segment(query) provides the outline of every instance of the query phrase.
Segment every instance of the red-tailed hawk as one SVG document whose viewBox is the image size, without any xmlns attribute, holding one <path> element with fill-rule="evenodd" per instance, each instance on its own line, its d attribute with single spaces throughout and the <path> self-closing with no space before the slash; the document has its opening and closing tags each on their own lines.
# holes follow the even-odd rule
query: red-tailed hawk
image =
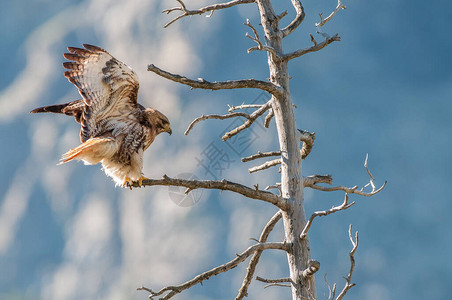
<svg viewBox="0 0 452 300">
<path fill-rule="evenodd" d="M 171 133 L 170 123 L 166 116 L 152 108 L 145 108 L 136 102 L 139 85 L 137 75 L 130 67 L 116 59 L 105 50 L 96 46 L 83 44 L 85 49 L 68 47 L 69 53 L 64 53 L 64 57 L 69 61 L 63 63 L 64 68 L 69 69 L 64 74 L 78 89 L 82 99 L 63 104 L 40 107 L 30 112 L 32 113 L 49 112 L 60 113 L 75 117 L 76 121 L 81 124 L 80 136 L 81 144 L 63 155 L 60 164 L 76 159 L 90 165 L 101 163 L 106 174 L 114 179 L 117 185 L 125 187 L 130 186 L 136 181 L 141 187 L 142 181 L 146 178 L 142 175 L 143 153 L 151 144 L 157 135 L 163 132 Z"/>
</svg>

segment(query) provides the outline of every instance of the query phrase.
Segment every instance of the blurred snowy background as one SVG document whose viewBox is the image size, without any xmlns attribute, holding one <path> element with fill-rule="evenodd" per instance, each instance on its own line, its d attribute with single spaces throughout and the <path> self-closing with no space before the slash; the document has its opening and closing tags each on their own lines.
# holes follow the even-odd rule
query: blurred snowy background
<svg viewBox="0 0 452 300">
<path fill-rule="evenodd" d="M 244 35 L 250 29 L 243 25 L 247 18 L 257 27 L 259 20 L 255 5 L 251 4 L 214 13 L 212 17 L 197 16 L 180 20 L 167 29 L 162 27 L 171 17 L 160 13 L 163 9 L 175 6 L 177 1 L 135 0 L 21 0 L 0 2 L 1 73 L 0 81 L 0 299 L 147 299 L 147 293 L 135 290 L 142 284 L 154 289 L 188 280 L 198 273 L 227 261 L 250 245 L 275 211 L 273 207 L 226 192 L 204 191 L 193 195 L 194 205 L 185 207 L 174 204 L 181 197 L 176 190 L 160 187 L 129 190 L 116 188 L 97 166 L 89 167 L 77 162 L 56 167 L 61 154 L 78 144 L 78 124 L 66 116 L 27 114 L 34 107 L 78 99 L 76 89 L 64 78 L 61 64 L 66 47 L 88 43 L 101 46 L 133 68 L 140 78 L 140 103 L 160 109 L 172 122 L 173 136 L 161 135 L 145 153 L 144 174 L 149 177 L 174 176 L 194 176 L 207 179 L 222 178 L 265 186 L 277 181 L 277 168 L 250 175 L 246 171 L 254 163 L 242 164 L 239 157 L 277 148 L 273 127 L 265 131 L 260 123 L 241 136 L 240 147 L 221 142 L 220 137 L 232 122 L 213 120 L 200 123 L 187 137 L 182 135 L 190 121 L 204 113 L 225 113 L 228 106 L 262 100 L 266 96 L 255 90 L 219 91 L 215 92 L 195 90 L 162 79 L 145 69 L 151 63 L 175 73 L 208 80 L 224 80 L 246 78 L 267 79 L 266 53 L 246 53 L 246 49 L 255 45 Z M 445 0 L 431 1 L 346 1 L 347 10 L 341 12 L 323 29 L 330 34 L 339 33 L 343 40 L 317 53 L 307 55 L 290 63 L 291 89 L 299 128 L 317 132 L 317 139 L 313 151 L 303 165 L 303 174 L 332 174 L 336 185 L 364 185 L 368 179 L 362 163 L 369 152 L 369 165 L 379 185 L 388 180 L 388 187 L 380 194 L 371 198 L 350 197 L 358 203 L 350 210 L 316 220 L 310 232 L 312 256 L 322 263 L 316 277 L 319 298 L 326 292 L 323 275 L 342 288 L 349 266 L 347 229 L 351 222 L 361 235 L 353 281 L 358 285 L 349 292 L 348 299 L 447 299 L 452 278 L 451 197 L 451 119 L 452 73 L 450 28 L 452 3 Z M 246 264 L 179 295 L 176 299 L 231 299 L 235 296 L 245 273 Z M 309 33 L 314 34 L 319 11 L 329 15 L 336 5 L 336 0 L 303 1 L 307 14 L 301 28 L 284 41 L 286 52 L 311 45 Z M 262 258 L 256 275 L 272 278 L 287 276 L 288 272 L 285 255 L 269 251 Z M 327 194 L 306 189 L 306 214 L 329 208 L 343 200 L 343 193 Z M 263 284 L 252 281 L 248 299 L 289 299 L 290 291 L 283 288 L 263 288 Z M 294 15 L 289 1 L 276 1 L 278 13 L 288 8 L 290 14 L 282 20 L 285 25 Z M 188 8 L 198 8 L 213 1 L 187 1 Z M 280 242 L 282 233 L 280 224 L 269 239 Z M 210 161 L 207 156 L 213 148 L 222 160 Z"/>
</svg>

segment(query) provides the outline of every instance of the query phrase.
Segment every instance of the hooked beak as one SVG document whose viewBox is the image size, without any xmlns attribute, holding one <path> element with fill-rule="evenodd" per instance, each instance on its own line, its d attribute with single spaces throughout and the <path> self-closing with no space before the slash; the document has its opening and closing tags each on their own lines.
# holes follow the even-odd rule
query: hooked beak
<svg viewBox="0 0 452 300">
<path fill-rule="evenodd" d="M 171 135 L 172 134 L 172 130 L 170 127 L 168 131 L 167 129 L 168 134 Z"/>
</svg>

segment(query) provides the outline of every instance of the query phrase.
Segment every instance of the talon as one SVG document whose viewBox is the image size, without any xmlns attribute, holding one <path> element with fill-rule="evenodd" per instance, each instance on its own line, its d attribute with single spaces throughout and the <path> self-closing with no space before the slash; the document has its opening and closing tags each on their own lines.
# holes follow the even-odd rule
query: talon
<svg viewBox="0 0 452 300">
<path fill-rule="evenodd" d="M 148 180 L 149 178 L 143 176 L 142 175 L 138 181 L 138 184 L 141 188 L 142 184 L 142 183 L 144 180 Z"/>
<path fill-rule="evenodd" d="M 133 182 L 129 177 L 125 177 L 124 181 L 122 185 L 122 187 L 126 187 L 125 188 L 127 187 L 132 188 L 133 184 Z"/>
</svg>

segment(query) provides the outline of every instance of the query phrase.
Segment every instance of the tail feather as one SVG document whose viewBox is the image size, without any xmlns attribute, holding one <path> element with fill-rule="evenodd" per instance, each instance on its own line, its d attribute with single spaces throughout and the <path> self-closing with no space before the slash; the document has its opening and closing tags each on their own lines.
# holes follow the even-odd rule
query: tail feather
<svg viewBox="0 0 452 300">
<path fill-rule="evenodd" d="M 59 113 L 64 114 L 63 110 L 68 104 L 68 103 L 66 104 L 62 104 L 46 106 L 37 108 L 29 112 L 32 113 L 42 113 L 46 112 L 55 113 Z"/>
<path fill-rule="evenodd" d="M 77 122 L 80 123 L 85 104 L 82 98 L 78 100 L 66 103 L 40 107 L 33 110 L 29 113 L 47 113 L 45 112 L 53 113 L 57 113 L 64 114 L 70 116 L 74 116 Z"/>
<path fill-rule="evenodd" d="M 87 164 L 97 164 L 103 159 L 107 157 L 111 157 L 115 153 L 116 149 L 116 143 L 114 139 L 110 137 L 99 137 L 95 138 L 92 138 L 65 153 L 58 164 L 59 165 L 66 163 L 74 159 L 83 160 Z"/>
</svg>

